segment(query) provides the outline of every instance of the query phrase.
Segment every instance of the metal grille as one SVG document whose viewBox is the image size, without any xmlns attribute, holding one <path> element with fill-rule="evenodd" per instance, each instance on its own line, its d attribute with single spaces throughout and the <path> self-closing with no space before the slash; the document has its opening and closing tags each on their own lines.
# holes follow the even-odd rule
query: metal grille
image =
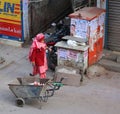
<svg viewBox="0 0 120 114">
<path fill-rule="evenodd" d="M 76 10 L 77 10 L 86 6 L 88 6 L 89 2 L 89 0 L 73 0 L 73 9 Z"/>
<path fill-rule="evenodd" d="M 73 4 L 73 8 L 75 12 L 76 11 L 84 7 L 92 6 L 96 6 L 96 0 L 72 0 Z"/>
<path fill-rule="evenodd" d="M 107 46 L 110 50 L 119 51 L 120 51 L 120 0 L 108 0 L 108 17 L 107 32 L 107 38 L 108 36 L 107 41 Z"/>
</svg>

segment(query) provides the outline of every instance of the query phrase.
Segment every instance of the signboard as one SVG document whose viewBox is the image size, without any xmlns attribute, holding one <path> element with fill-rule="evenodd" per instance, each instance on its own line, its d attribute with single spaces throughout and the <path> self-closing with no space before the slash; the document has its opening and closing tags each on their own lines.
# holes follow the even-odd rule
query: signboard
<svg viewBox="0 0 120 114">
<path fill-rule="evenodd" d="M 0 0 L 0 38 L 10 39 L 17 40 L 21 41 L 22 39 L 22 24 L 21 11 L 22 7 L 21 9 L 22 4 L 21 6 L 21 0 Z"/>
</svg>

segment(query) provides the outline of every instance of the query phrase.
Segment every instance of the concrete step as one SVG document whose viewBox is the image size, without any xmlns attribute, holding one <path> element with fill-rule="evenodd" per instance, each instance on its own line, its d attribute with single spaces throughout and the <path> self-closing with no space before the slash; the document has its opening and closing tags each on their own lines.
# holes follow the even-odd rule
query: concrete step
<svg viewBox="0 0 120 114">
<path fill-rule="evenodd" d="M 105 59 L 112 60 L 112 61 L 120 63 L 120 52 L 117 52 L 108 50 L 104 50 L 103 54 L 104 53 L 103 59 Z"/>
<path fill-rule="evenodd" d="M 16 41 L 7 39 L 4 39 L 0 38 L 0 44 L 11 45 L 9 46 L 19 47 L 23 47 L 23 42 Z"/>
<path fill-rule="evenodd" d="M 100 65 L 109 70 L 117 72 L 120 72 L 120 63 L 110 60 L 106 59 L 102 58 L 104 59 L 102 59 L 97 63 Z"/>
</svg>

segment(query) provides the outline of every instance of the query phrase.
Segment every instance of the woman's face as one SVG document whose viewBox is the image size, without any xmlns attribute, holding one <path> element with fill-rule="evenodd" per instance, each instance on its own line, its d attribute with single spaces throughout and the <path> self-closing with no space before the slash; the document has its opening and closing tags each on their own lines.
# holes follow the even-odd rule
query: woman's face
<svg viewBox="0 0 120 114">
<path fill-rule="evenodd" d="M 36 40 L 39 42 L 44 42 L 44 35 L 43 34 L 39 34 L 36 36 Z"/>
<path fill-rule="evenodd" d="M 41 42 L 44 43 L 44 39 L 42 39 Z"/>
</svg>

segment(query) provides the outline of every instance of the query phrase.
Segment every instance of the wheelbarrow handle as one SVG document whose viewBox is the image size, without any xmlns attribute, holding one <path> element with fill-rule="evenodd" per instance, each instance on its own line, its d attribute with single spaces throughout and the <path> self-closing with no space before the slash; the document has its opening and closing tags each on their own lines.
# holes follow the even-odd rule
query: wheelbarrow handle
<svg viewBox="0 0 120 114">
<path fill-rule="evenodd" d="M 50 89 L 45 90 L 49 93 L 51 92 L 51 94 L 48 94 L 48 97 L 50 97 L 54 95 L 55 91 L 55 90 L 59 90 L 61 86 L 62 87 L 63 86 L 62 82 L 64 78 L 61 78 L 59 82 L 55 82 L 51 84 L 53 85 L 49 84 L 48 85 L 52 88 Z"/>
<path fill-rule="evenodd" d="M 62 77 L 59 82 L 59 83 L 63 83 L 61 82 L 65 79 Z"/>
<path fill-rule="evenodd" d="M 65 79 L 62 77 L 59 82 L 54 82 L 53 85 L 55 86 L 55 90 L 59 90 L 61 86 L 62 87 L 63 86 L 62 81 Z"/>
</svg>

